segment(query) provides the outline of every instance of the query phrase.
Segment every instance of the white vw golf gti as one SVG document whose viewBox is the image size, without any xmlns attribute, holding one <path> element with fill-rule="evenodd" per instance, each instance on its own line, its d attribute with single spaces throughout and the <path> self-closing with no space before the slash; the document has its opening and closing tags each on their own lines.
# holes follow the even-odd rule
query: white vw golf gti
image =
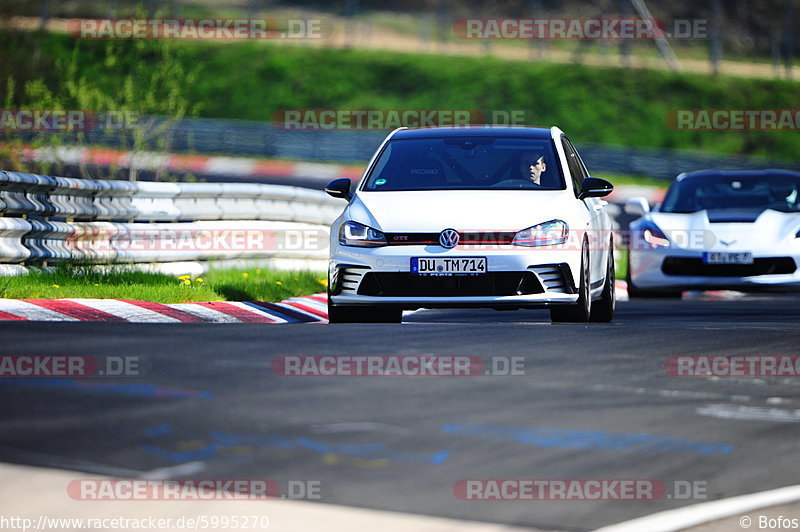
<svg viewBox="0 0 800 532">
<path fill-rule="evenodd" d="M 615 309 L 612 225 L 600 199 L 614 189 L 609 182 L 589 176 L 573 145 L 558 128 L 522 128 L 472 127 L 460 128 L 397 129 L 387 137 L 376 152 L 354 192 L 349 179 L 334 179 L 325 189 L 331 195 L 349 200 L 345 209 L 332 225 L 330 246 L 328 307 L 330 322 L 401 322 L 403 309 L 482 307 L 501 309 L 549 308 L 552 322 L 612 321 Z"/>
</svg>

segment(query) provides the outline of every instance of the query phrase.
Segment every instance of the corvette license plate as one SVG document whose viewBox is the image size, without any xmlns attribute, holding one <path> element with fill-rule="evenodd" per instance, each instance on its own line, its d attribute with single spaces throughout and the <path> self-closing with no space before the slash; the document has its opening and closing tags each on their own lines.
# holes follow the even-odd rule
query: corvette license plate
<svg viewBox="0 0 800 532">
<path fill-rule="evenodd" d="M 443 258 L 429 258 L 415 257 L 411 259 L 411 273 L 422 275 L 439 275 L 443 276 L 462 275 L 478 275 L 487 273 L 486 257 L 471 257 L 461 258 L 457 257 Z"/>
<path fill-rule="evenodd" d="M 753 264 L 753 257 L 752 252 L 705 252 L 703 255 L 703 262 L 706 264 Z"/>
</svg>

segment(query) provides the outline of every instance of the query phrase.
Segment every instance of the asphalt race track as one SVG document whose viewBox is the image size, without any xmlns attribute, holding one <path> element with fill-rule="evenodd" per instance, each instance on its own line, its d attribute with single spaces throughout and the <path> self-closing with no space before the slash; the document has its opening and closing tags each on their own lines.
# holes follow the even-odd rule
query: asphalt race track
<svg viewBox="0 0 800 532">
<path fill-rule="evenodd" d="M 668 375 L 663 364 L 669 355 L 797 355 L 800 350 L 800 296 L 759 295 L 732 300 L 650 300 L 619 303 L 617 320 L 612 325 L 550 325 L 546 311 L 441 310 L 416 312 L 402 325 L 343 324 L 233 325 L 1 322 L 0 355 L 77 355 L 139 357 L 141 376 L 82 379 L 0 379 L 0 460 L 76 470 L 76 479 L 98 474 L 130 476 L 166 468 L 179 478 L 270 478 L 284 484 L 291 480 L 320 480 L 322 502 L 563 530 L 586 530 L 698 501 L 664 497 L 658 501 L 464 501 L 454 497 L 453 486 L 459 479 L 659 479 L 673 495 L 674 481 L 705 484 L 708 500 L 796 484 L 800 381 L 796 378 L 681 378 Z M 273 373 L 269 362 L 278 355 L 419 355 L 423 354 L 524 357 L 524 375 L 460 377 L 284 377 Z"/>
</svg>

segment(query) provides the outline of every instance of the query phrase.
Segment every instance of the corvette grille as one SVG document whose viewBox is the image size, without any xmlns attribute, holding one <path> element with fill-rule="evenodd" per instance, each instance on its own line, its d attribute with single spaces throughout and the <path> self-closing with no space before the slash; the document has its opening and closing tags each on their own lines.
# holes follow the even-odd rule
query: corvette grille
<svg viewBox="0 0 800 532">
<path fill-rule="evenodd" d="M 473 296 L 509 296 L 544 293 L 544 290 L 533 272 L 492 272 L 476 276 L 421 276 L 405 272 L 367 272 L 358 289 L 358 295 L 385 297 L 442 297 Z"/>
<path fill-rule="evenodd" d="M 684 276 L 731 277 L 743 277 L 776 274 L 790 274 L 796 271 L 795 261 L 790 257 L 755 258 L 753 264 L 704 264 L 701 258 L 673 257 L 666 257 L 662 265 L 662 272 L 667 275 Z"/>
</svg>

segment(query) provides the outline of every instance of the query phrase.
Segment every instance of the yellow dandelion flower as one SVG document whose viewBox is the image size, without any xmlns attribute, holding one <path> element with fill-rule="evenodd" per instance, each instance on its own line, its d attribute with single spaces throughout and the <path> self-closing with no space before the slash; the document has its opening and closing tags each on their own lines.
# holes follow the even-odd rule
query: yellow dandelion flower
<svg viewBox="0 0 800 532">
<path fill-rule="evenodd" d="M 242 272 L 242 277 L 246 278 L 249 277 L 249 273 L 245 272 L 243 274 Z"/>
<path fill-rule="evenodd" d="M 282 282 L 278 281 L 276 281 L 277 286 L 278 285 L 282 285 Z"/>
<path fill-rule="evenodd" d="M 60 288 L 60 285 L 57 284 L 53 284 L 52 287 L 55 288 Z"/>
<path fill-rule="evenodd" d="M 204 281 L 204 279 L 200 277 L 198 277 L 195 281 L 198 283 L 203 283 Z"/>
<path fill-rule="evenodd" d="M 260 269 L 256 269 L 255 272 L 257 274 L 261 274 L 262 272 L 262 270 Z"/>
<path fill-rule="evenodd" d="M 94 286 L 100 286 L 100 284 L 99 283 L 95 283 Z"/>
<path fill-rule="evenodd" d="M 192 276 L 187 274 L 188 275 L 182 275 L 177 278 L 183 280 L 188 279 Z"/>
<path fill-rule="evenodd" d="M 317 282 L 324 286 L 327 286 L 327 280 L 323 279 L 318 279 Z"/>
<path fill-rule="evenodd" d="M 296 277 L 294 277 L 294 280 L 296 281 L 300 280 Z"/>
<path fill-rule="evenodd" d="M 189 279 L 184 279 L 183 281 L 184 285 L 191 285 L 191 280 Z"/>
</svg>

